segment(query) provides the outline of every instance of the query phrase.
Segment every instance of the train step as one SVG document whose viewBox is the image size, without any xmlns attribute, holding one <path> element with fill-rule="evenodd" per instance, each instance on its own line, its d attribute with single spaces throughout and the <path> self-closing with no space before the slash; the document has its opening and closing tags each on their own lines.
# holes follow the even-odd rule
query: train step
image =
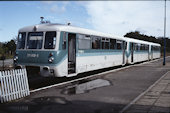
<svg viewBox="0 0 170 113">
<path fill-rule="evenodd" d="M 74 70 L 76 68 L 72 67 L 69 67 L 68 70 Z"/>
<path fill-rule="evenodd" d="M 68 64 L 76 64 L 73 62 L 68 62 Z"/>
</svg>

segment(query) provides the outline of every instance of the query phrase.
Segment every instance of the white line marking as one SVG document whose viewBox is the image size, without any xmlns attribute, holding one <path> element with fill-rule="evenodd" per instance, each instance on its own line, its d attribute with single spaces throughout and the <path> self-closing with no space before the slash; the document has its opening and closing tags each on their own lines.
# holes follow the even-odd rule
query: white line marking
<svg viewBox="0 0 170 113">
<path fill-rule="evenodd" d="M 124 112 L 130 107 L 144 95 L 150 90 L 161 80 L 167 75 L 170 71 L 167 72 L 162 76 L 155 82 L 153 83 L 155 84 L 153 84 L 146 90 L 138 96 L 126 106 L 119 112 L 122 113 Z"/>
<path fill-rule="evenodd" d="M 63 85 L 74 82 L 81 80 L 90 78 L 98 76 L 109 73 L 119 71 L 119 70 L 126 69 L 132 67 L 141 65 L 146 64 L 157 61 L 162 59 L 164 58 L 159 58 L 161 59 L 158 59 L 146 62 L 138 64 L 128 66 L 116 69 L 104 72 L 100 73 L 94 75 L 81 78 L 76 79 L 69 81 L 61 83 L 48 86 L 40 88 L 33 90 L 30 91 L 30 93 L 32 93 L 42 90 L 54 87 Z M 168 57 L 165 58 L 167 58 L 170 57 L 169 55 Z"/>
</svg>

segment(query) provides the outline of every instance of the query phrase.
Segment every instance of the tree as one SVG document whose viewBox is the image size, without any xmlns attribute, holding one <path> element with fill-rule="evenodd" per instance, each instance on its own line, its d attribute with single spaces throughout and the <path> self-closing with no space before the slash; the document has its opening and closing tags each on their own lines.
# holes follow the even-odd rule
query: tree
<svg viewBox="0 0 170 113">
<path fill-rule="evenodd" d="M 141 35 L 139 31 L 134 31 L 136 32 L 130 32 L 125 34 L 124 37 L 127 37 L 137 39 L 151 42 L 160 43 L 160 41 L 156 39 L 157 38 L 153 36 L 149 36 L 142 34 Z"/>
<path fill-rule="evenodd" d="M 14 54 L 16 49 L 16 45 L 14 40 L 10 40 L 12 41 L 9 41 L 6 45 L 8 49 L 8 53 L 11 55 L 13 55 Z"/>
<path fill-rule="evenodd" d="M 13 40 L 8 41 L 10 42 L 6 42 L 4 43 L 0 42 L 0 58 L 3 54 L 4 55 L 8 58 L 10 58 L 14 55 L 16 48 L 15 40 L 11 39 Z"/>
</svg>

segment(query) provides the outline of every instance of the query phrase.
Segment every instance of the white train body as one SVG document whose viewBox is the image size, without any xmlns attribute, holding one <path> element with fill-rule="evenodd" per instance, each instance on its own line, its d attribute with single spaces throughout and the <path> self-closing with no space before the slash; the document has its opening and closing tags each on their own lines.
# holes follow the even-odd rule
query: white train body
<svg viewBox="0 0 170 113">
<path fill-rule="evenodd" d="M 55 24 L 41 24 L 39 25 L 31 26 L 23 28 L 19 30 L 18 45 L 17 47 L 15 61 L 16 67 L 26 67 L 27 69 L 38 70 L 42 76 L 51 76 L 62 77 L 64 76 L 69 77 L 74 76 L 80 73 L 101 69 L 120 65 L 131 64 L 138 62 L 150 60 L 157 58 L 160 58 L 160 44 L 153 43 L 134 39 L 124 37 L 120 37 L 104 33 L 102 33 L 86 29 L 71 26 Z"/>
<path fill-rule="evenodd" d="M 132 64 L 138 62 L 144 61 L 151 60 L 158 58 L 160 58 L 160 44 L 158 44 L 150 42 L 139 40 L 125 37 L 128 44 L 127 47 L 128 56 L 127 54 L 128 59 L 127 63 Z M 157 50 L 155 50 L 155 47 L 157 47 Z M 133 49 L 131 49 L 132 47 L 133 45 Z M 142 46 L 144 47 L 141 47 Z"/>
</svg>

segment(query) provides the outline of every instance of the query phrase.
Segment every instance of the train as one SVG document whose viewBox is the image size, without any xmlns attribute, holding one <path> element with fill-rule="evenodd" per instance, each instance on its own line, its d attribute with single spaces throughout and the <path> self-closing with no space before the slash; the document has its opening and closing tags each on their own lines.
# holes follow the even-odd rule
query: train
<svg viewBox="0 0 170 113">
<path fill-rule="evenodd" d="M 156 43 L 139 40 L 131 38 L 118 36 L 87 29 L 73 26 L 69 24 L 68 25 L 51 23 L 47 23 L 45 24 L 40 24 L 24 27 L 18 30 L 18 34 L 16 54 L 14 60 L 15 68 L 25 68 L 31 70 L 37 70 L 41 76 L 46 77 L 70 77 L 75 76 L 81 73 L 112 67 L 117 66 L 123 66 L 127 64 L 133 64 L 139 62 L 152 60 L 160 57 L 160 49 L 161 45 Z"/>
</svg>

